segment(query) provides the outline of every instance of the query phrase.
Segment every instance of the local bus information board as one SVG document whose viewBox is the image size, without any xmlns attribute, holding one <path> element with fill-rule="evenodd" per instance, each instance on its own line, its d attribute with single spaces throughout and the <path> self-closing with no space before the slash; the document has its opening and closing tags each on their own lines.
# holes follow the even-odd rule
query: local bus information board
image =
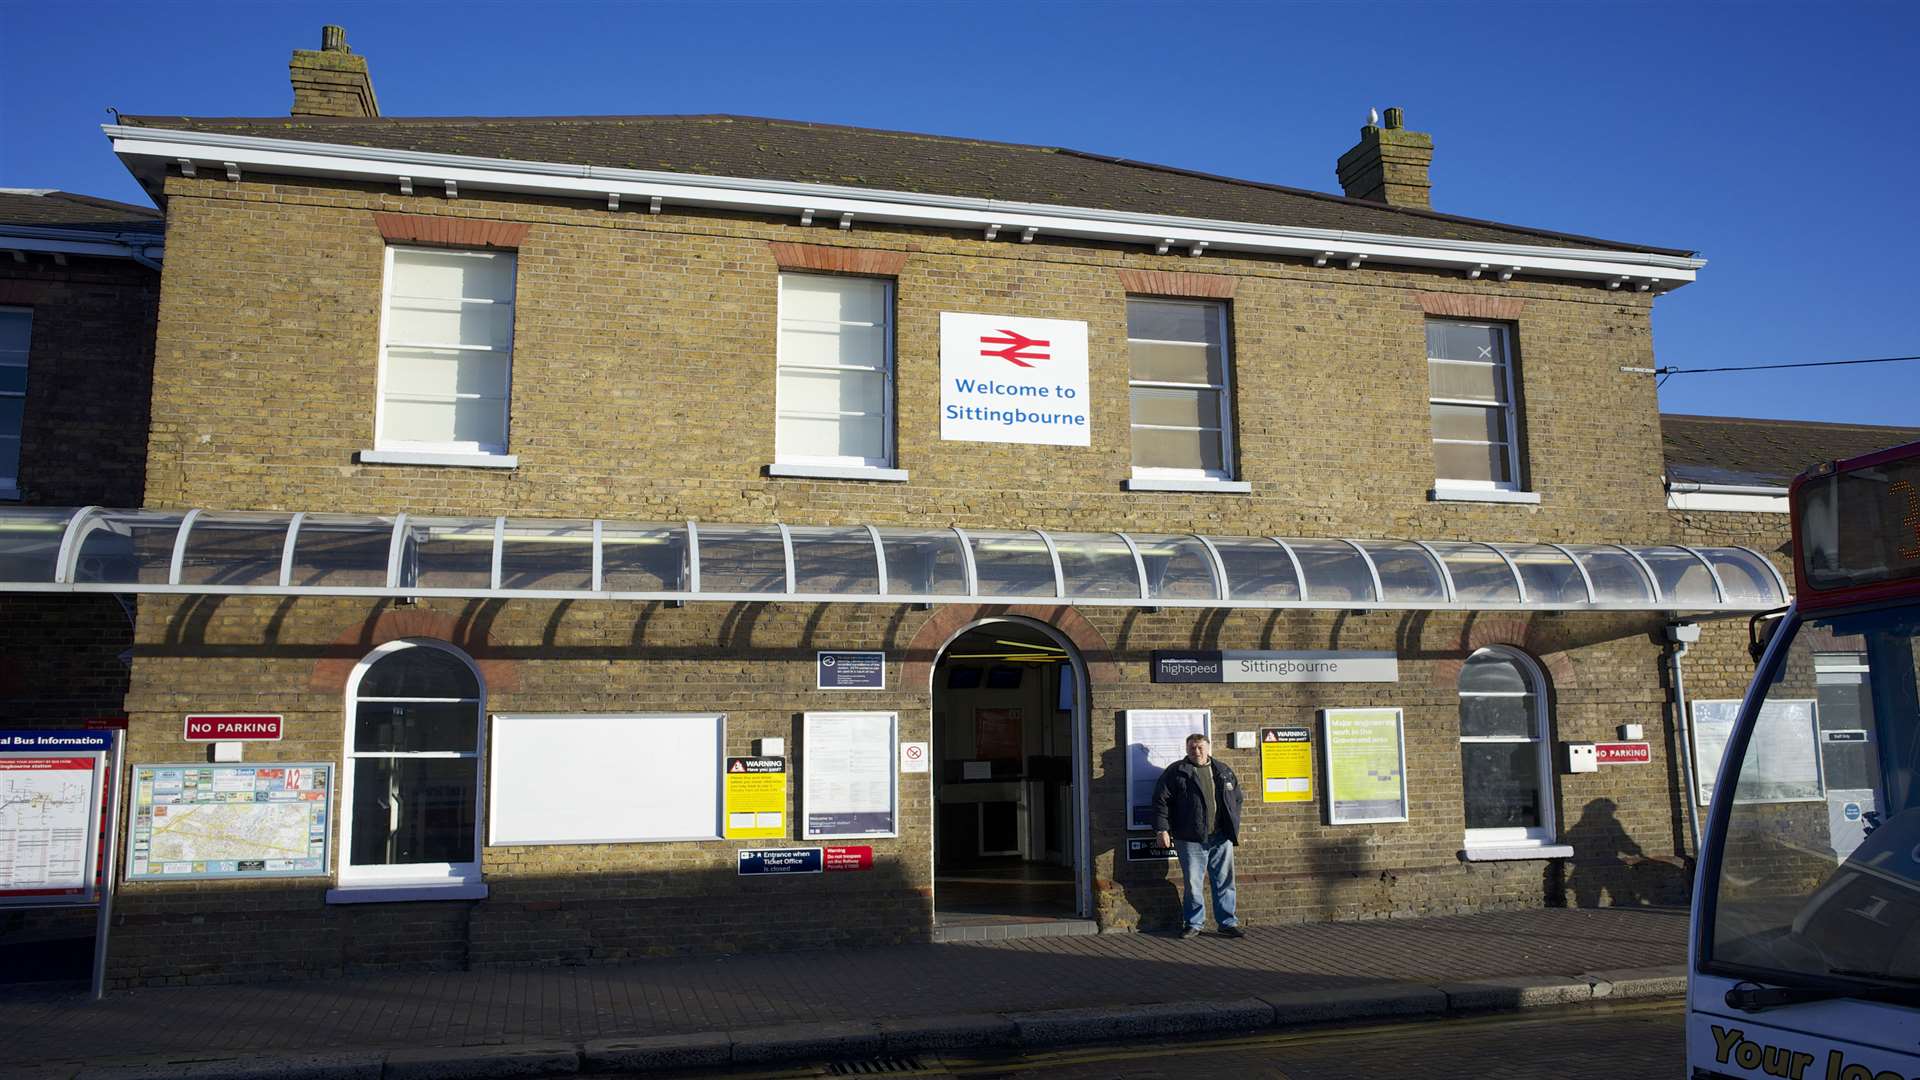
<svg viewBox="0 0 1920 1080">
<path fill-rule="evenodd" d="M 327 874 L 332 767 L 325 763 L 265 763 L 242 765 L 135 765 L 132 769 L 133 818 L 129 841 L 127 879 L 134 881 L 321 876 Z"/>
<path fill-rule="evenodd" d="M 57 751 L 49 754 L 0 752 L 0 904 L 92 903 L 96 878 L 96 841 L 98 836 L 103 754 Z"/>
</svg>

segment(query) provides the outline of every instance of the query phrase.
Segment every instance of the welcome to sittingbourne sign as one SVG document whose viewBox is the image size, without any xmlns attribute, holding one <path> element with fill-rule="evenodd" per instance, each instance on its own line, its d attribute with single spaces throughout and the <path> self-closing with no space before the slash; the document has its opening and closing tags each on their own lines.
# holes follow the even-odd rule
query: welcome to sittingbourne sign
<svg viewBox="0 0 1920 1080">
<path fill-rule="evenodd" d="M 1160 683 L 1330 683 L 1398 681 L 1397 655 L 1390 651 L 1154 651 L 1152 681 Z"/>
<path fill-rule="evenodd" d="M 1087 322 L 947 312 L 941 314 L 941 440 L 1084 446 L 1090 445 L 1090 423 Z"/>
</svg>

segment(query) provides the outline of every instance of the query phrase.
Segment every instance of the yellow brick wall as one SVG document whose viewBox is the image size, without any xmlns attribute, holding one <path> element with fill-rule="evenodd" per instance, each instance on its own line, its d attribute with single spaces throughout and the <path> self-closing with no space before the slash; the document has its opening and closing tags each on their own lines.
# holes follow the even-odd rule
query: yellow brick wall
<svg viewBox="0 0 1920 1080">
<path fill-rule="evenodd" d="M 1675 531 L 1662 502 L 1658 419 L 1651 381 L 1619 368 L 1652 366 L 1647 297 L 1561 283 L 1467 281 L 1455 275 L 1232 256 L 1159 257 L 1134 249 L 861 227 L 848 232 L 744 215 L 630 212 L 530 199 L 407 197 L 371 187 L 172 178 L 146 503 L 150 506 L 832 524 L 841 522 L 1287 535 L 1661 542 Z M 1677 897 L 1675 881 L 1627 877 L 1618 851 L 1561 864 L 1463 864 L 1456 666 L 1479 643 L 1502 640 L 1549 661 L 1557 740 L 1606 740 L 1622 722 L 1646 725 L 1655 762 L 1554 781 L 1563 834 L 1603 798 L 1647 856 L 1674 856 L 1680 827 L 1652 616 L 1147 611 L 1081 610 L 1108 647 L 1091 689 L 1091 829 L 1098 918 L 1113 928 L 1168 925 L 1178 904 L 1169 866 L 1125 863 L 1121 709 L 1205 705 L 1219 732 L 1315 722 L 1317 708 L 1378 704 L 1406 709 L 1412 821 L 1401 825 L 1324 827 L 1317 804 L 1250 807 L 1240 864 L 1242 909 L 1252 922 L 1374 917 L 1567 902 L 1591 888 L 1600 903 Z M 322 882 L 130 885 L 123 899 L 115 978 L 122 983 L 263 977 L 287 971 L 616 959 L 660 953 L 925 939 L 931 920 L 931 806 L 915 775 L 903 775 L 902 836 L 877 842 L 875 872 L 760 881 L 736 877 L 732 842 L 489 849 L 483 859 L 492 894 L 484 902 L 325 908 Z M 929 738 L 931 691 L 898 680 L 910 641 L 933 614 L 899 607 L 424 600 L 412 615 L 460 628 L 479 659 L 513 674 L 489 692 L 490 711 L 725 710 L 732 754 L 764 736 L 795 738 L 800 712 L 828 707 L 899 710 L 903 740 Z M 518 260 L 510 472 L 353 463 L 372 444 L 382 247 L 372 210 L 521 221 L 531 226 Z M 365 655 L 390 602 L 331 599 L 158 598 L 142 604 L 130 708 L 133 761 L 193 760 L 177 733 L 185 711 L 286 713 L 288 739 L 251 748 L 255 760 L 340 760 L 345 728 L 338 672 Z M 909 484 L 772 479 L 776 273 L 769 239 L 906 251 L 897 291 L 898 460 Z M 1231 274 L 1236 446 L 1252 495 L 1130 493 L 1123 267 Z M 1432 504 L 1422 291 L 1523 299 L 1517 332 L 1526 468 L 1541 505 Z M 938 441 L 939 312 L 986 311 L 1089 323 L 1093 441 L 1085 449 Z M 1149 681 L 1153 648 L 1372 648 L 1401 656 L 1398 685 L 1172 687 Z M 813 690 L 814 648 L 887 650 L 890 690 L 853 696 Z M 1258 760 L 1220 740 L 1220 755 L 1250 780 Z"/>
</svg>

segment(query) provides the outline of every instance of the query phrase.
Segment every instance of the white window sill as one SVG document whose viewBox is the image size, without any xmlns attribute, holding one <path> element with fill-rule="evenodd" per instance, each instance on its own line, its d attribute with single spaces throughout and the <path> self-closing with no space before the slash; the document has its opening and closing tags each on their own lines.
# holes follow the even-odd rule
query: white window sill
<svg viewBox="0 0 1920 1080">
<path fill-rule="evenodd" d="M 1251 494 L 1251 482 L 1217 479 L 1187 479 L 1168 477 L 1136 476 L 1124 482 L 1124 489 L 1130 491 L 1207 493 L 1216 494 Z"/>
<path fill-rule="evenodd" d="M 1574 853 L 1571 846 L 1562 844 L 1517 844 L 1495 846 L 1467 847 L 1459 854 L 1463 861 L 1474 862 L 1541 860 L 1572 857 Z"/>
<path fill-rule="evenodd" d="M 517 455 L 501 454 L 362 450 L 356 454 L 358 462 L 362 464 L 397 465 L 413 465 L 502 469 L 515 469 L 518 464 Z"/>
<path fill-rule="evenodd" d="M 775 463 L 765 466 L 765 474 L 770 477 L 877 481 L 899 483 L 909 481 L 908 471 L 903 469 L 878 467 Z"/>
<path fill-rule="evenodd" d="M 347 885 L 329 889 L 324 897 L 327 904 L 344 904 L 485 899 L 488 894 L 488 886 L 483 882 L 459 882 L 411 883 L 396 882 L 379 884 Z"/>
<path fill-rule="evenodd" d="M 1449 501 L 1537 505 L 1542 501 L 1538 492 L 1436 486 L 1428 492 L 1429 501 Z"/>
</svg>

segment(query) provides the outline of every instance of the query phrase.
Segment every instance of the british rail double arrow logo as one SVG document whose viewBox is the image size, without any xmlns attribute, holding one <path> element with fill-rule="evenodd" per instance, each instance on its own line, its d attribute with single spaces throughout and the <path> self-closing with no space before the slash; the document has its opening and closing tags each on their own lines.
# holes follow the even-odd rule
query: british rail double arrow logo
<svg viewBox="0 0 1920 1080">
<path fill-rule="evenodd" d="M 1017 366 L 1030 369 L 1033 365 L 1027 361 L 1050 359 L 1050 353 L 1031 351 L 1050 347 L 1050 340 L 1031 339 L 1017 332 L 1003 328 L 997 331 L 1001 336 L 984 336 L 980 338 L 982 356 L 999 357 Z M 1004 346 L 998 349 L 986 348 L 990 345 Z"/>
</svg>

